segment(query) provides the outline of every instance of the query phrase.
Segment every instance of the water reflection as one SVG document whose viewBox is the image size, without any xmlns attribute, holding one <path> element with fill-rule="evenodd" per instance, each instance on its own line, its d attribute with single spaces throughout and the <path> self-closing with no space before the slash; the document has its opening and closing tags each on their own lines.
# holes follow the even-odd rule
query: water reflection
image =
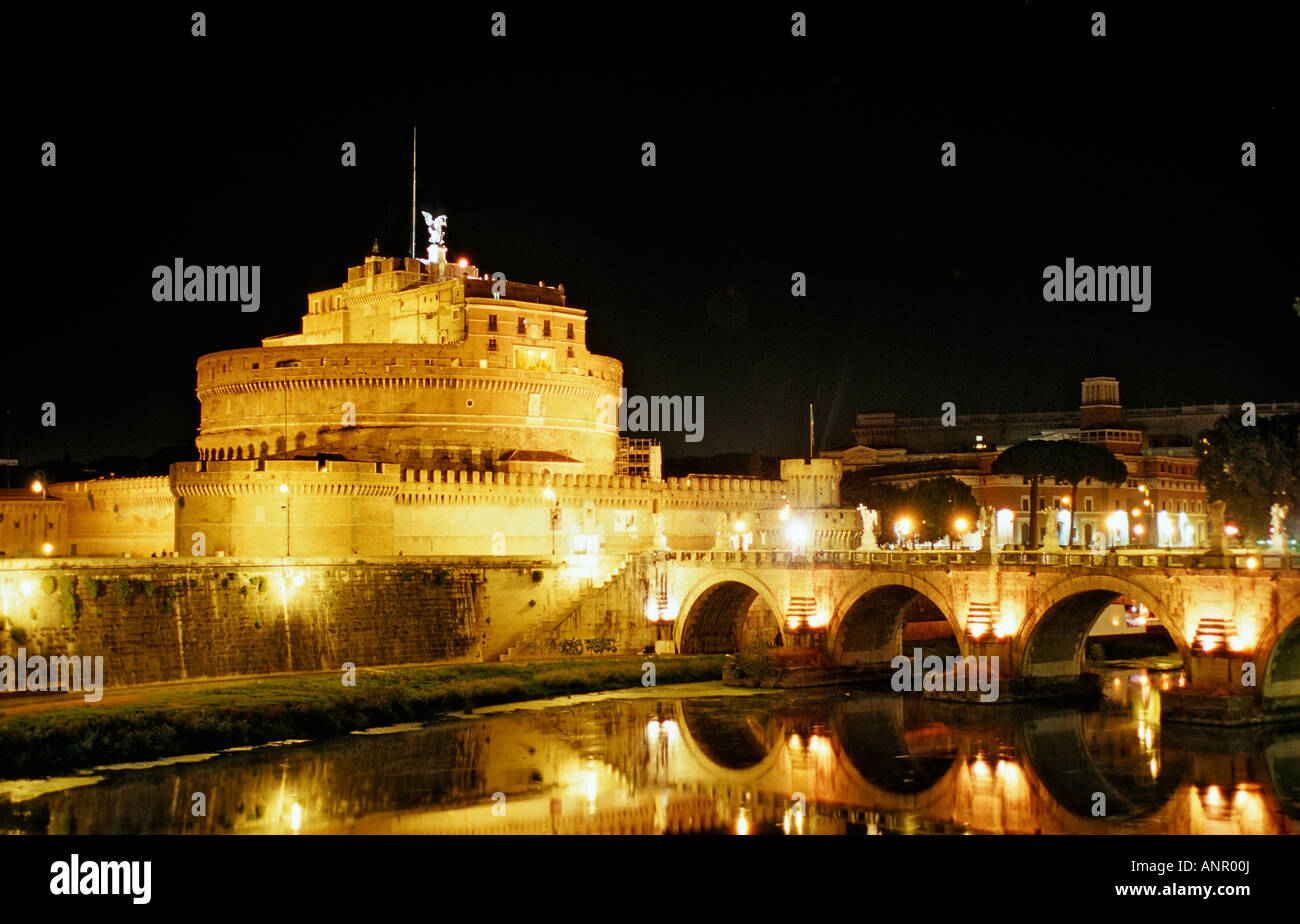
<svg viewBox="0 0 1300 924">
<path fill-rule="evenodd" d="M 205 762 L 127 771 L 99 771 L 99 782 L 62 789 L 0 784 L 0 831 L 53 833 L 787 833 L 1290 833 L 1300 830 L 1300 733 L 1160 727 L 1160 693 L 1179 681 L 1176 675 L 1127 671 L 1106 677 L 1104 701 L 1095 709 L 967 706 L 844 688 L 739 697 L 630 699 L 453 722 L 406 732 L 226 754 Z M 206 797 L 207 816 L 192 814 L 196 792 Z"/>
</svg>

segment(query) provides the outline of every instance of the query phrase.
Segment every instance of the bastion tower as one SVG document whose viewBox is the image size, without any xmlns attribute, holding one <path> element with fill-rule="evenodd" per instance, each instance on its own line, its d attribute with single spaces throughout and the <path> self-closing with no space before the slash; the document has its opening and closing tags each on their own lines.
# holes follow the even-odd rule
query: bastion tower
<svg viewBox="0 0 1300 924">
<path fill-rule="evenodd" d="M 587 351 L 585 310 L 567 305 L 563 286 L 529 285 L 483 275 L 465 260 L 448 264 L 441 244 L 430 247 L 430 260 L 381 256 L 377 247 L 335 288 L 309 293 L 301 332 L 265 338 L 260 347 L 206 354 L 197 362 L 197 395 L 202 407 L 197 445 L 200 461 L 283 460 L 328 457 L 352 462 L 395 463 L 408 468 L 558 474 L 614 474 L 618 447 L 617 409 L 623 369 L 617 360 Z"/>
</svg>

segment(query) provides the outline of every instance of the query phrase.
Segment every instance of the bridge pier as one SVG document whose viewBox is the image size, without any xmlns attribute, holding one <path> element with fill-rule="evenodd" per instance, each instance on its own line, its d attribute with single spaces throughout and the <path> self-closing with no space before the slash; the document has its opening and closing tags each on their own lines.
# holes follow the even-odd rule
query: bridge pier
<svg viewBox="0 0 1300 924">
<path fill-rule="evenodd" d="M 1269 721 L 1272 717 L 1266 713 L 1261 694 L 1262 670 L 1253 656 L 1192 651 L 1183 660 L 1188 683 L 1185 687 L 1163 692 L 1161 700 L 1161 722 L 1230 726 L 1254 725 Z"/>
</svg>

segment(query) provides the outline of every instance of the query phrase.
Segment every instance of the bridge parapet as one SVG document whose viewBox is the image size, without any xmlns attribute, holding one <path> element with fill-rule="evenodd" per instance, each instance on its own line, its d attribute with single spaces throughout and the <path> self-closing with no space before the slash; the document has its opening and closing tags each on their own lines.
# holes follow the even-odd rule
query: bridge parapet
<svg viewBox="0 0 1300 924">
<path fill-rule="evenodd" d="M 1046 566 L 1107 569 L 1125 568 L 1152 569 L 1273 571 L 1300 570 L 1300 556 L 1239 551 L 1224 555 L 1198 551 L 1142 550 L 1097 553 L 1077 551 L 1003 551 L 993 554 L 968 550 L 939 550 L 814 551 L 810 556 L 779 550 L 726 550 L 670 551 L 664 553 L 665 560 L 679 564 L 711 566 L 781 568 L 816 566 L 845 567 L 880 566 L 894 568 L 911 566 L 924 568 L 995 564 L 1008 568 Z"/>
</svg>

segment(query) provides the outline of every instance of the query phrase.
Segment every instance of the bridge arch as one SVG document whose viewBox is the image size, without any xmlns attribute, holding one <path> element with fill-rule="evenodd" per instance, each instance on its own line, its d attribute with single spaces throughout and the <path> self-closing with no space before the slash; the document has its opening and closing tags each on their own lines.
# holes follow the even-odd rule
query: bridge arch
<svg viewBox="0 0 1300 924">
<path fill-rule="evenodd" d="M 1182 626 L 1171 619 L 1155 595 L 1139 583 L 1109 575 L 1086 575 L 1067 579 L 1053 586 L 1034 603 L 1018 631 L 1016 648 L 1020 653 L 1019 676 L 1034 678 L 1076 677 L 1082 674 L 1088 633 L 1104 609 L 1120 597 L 1127 597 L 1144 605 L 1160 618 L 1160 625 L 1168 631 L 1180 654 L 1186 659 L 1191 651 Z"/>
<path fill-rule="evenodd" d="M 1281 609 L 1279 619 L 1274 623 L 1269 632 L 1260 638 L 1256 653 L 1264 655 L 1264 667 L 1261 688 L 1261 699 L 1266 705 L 1271 701 L 1283 699 L 1300 699 L 1300 598 L 1296 598 Z"/>
<path fill-rule="evenodd" d="M 764 583 L 745 571 L 727 570 L 712 572 L 697 582 L 683 598 L 674 628 L 674 637 L 678 651 L 684 653 L 725 653 L 740 650 L 746 622 L 752 619 L 760 621 L 763 632 L 774 628 L 784 644 L 785 632 L 785 614 L 774 592 Z"/>
<path fill-rule="evenodd" d="M 905 611 L 919 600 L 924 600 L 942 615 L 952 630 L 962 654 L 966 654 L 968 645 L 951 601 L 941 589 L 918 575 L 899 571 L 878 571 L 870 574 L 853 585 L 841 597 L 834 610 L 827 632 L 827 649 L 836 663 L 844 664 L 888 662 L 902 652 L 903 618 Z"/>
</svg>

